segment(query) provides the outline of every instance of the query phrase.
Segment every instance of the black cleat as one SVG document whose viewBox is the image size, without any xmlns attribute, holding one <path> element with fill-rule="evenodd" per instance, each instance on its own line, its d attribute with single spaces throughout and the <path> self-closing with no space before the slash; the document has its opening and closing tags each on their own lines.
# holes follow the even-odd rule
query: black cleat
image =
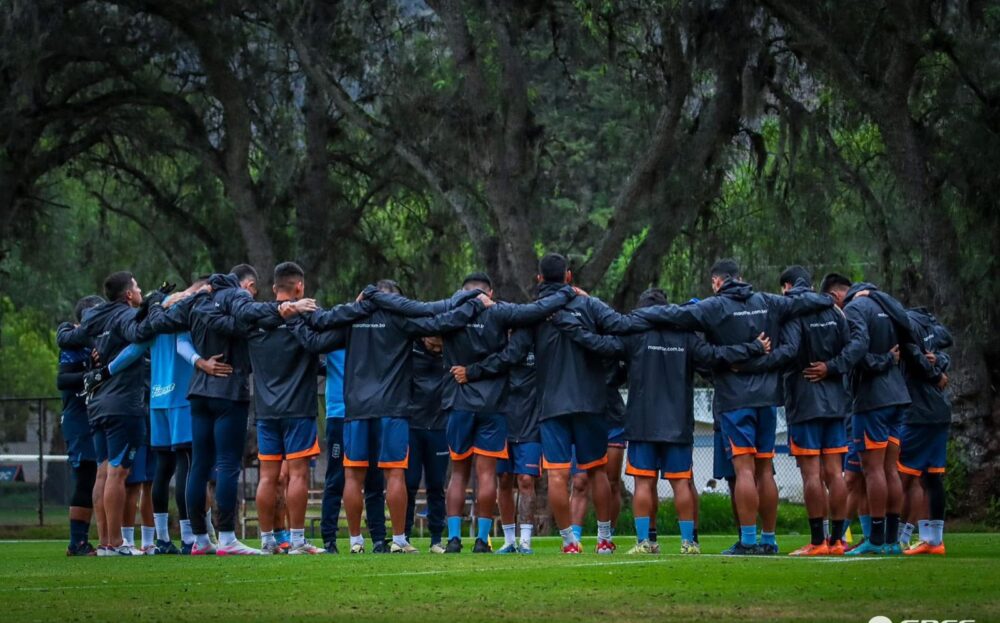
<svg viewBox="0 0 1000 623">
<path fill-rule="evenodd" d="M 380 540 L 373 543 L 372 550 L 372 554 L 383 554 L 389 552 L 389 548 L 387 547 L 385 542 Z"/>
<path fill-rule="evenodd" d="M 74 556 L 97 556 L 97 550 L 87 541 L 83 541 L 67 548 L 66 555 L 71 557 Z"/>
<path fill-rule="evenodd" d="M 157 539 L 155 543 L 156 550 L 156 554 L 167 555 L 180 555 L 180 550 L 170 541 L 166 541 Z"/>
<path fill-rule="evenodd" d="M 759 555 L 760 551 L 757 544 L 749 545 L 745 545 L 741 542 L 737 542 L 730 548 L 722 552 L 722 555 L 731 556 L 742 556 Z"/>
<path fill-rule="evenodd" d="M 445 549 L 445 554 L 456 554 L 461 552 L 463 547 L 460 537 L 454 537 L 449 539 L 447 545 Z"/>
<path fill-rule="evenodd" d="M 331 540 L 326 543 L 324 548 L 327 554 L 340 554 L 335 540 Z"/>
<path fill-rule="evenodd" d="M 771 544 L 758 544 L 758 555 L 777 555 L 779 552 L 779 548 L 777 544 Z"/>
<path fill-rule="evenodd" d="M 478 538 L 477 538 L 474 545 L 473 553 L 492 553 L 492 549 L 490 545 L 486 542 Z"/>
</svg>

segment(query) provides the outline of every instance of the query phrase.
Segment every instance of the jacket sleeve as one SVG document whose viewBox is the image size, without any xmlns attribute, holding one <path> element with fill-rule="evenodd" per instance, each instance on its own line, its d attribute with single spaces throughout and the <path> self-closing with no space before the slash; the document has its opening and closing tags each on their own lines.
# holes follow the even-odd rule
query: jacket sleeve
<svg viewBox="0 0 1000 623">
<path fill-rule="evenodd" d="M 929 382 L 936 383 L 940 378 L 941 372 L 936 365 L 932 365 L 921 348 L 911 343 L 901 345 L 901 354 L 905 358 L 909 365 L 907 370 L 912 370 L 922 379 Z"/>
<path fill-rule="evenodd" d="M 347 329 L 343 328 L 322 332 L 317 331 L 312 328 L 302 319 L 297 319 L 287 324 L 289 329 L 300 344 L 307 351 L 314 354 L 325 354 L 345 347 L 347 334 Z"/>
<path fill-rule="evenodd" d="M 56 339 L 57 345 L 60 349 L 69 350 L 79 348 L 83 348 L 91 346 L 91 339 L 84 324 L 76 326 L 67 322 L 63 322 L 57 329 Z"/>
<path fill-rule="evenodd" d="M 248 328 L 253 326 L 259 321 L 269 318 L 280 318 L 277 302 L 257 302 L 244 290 L 240 290 L 227 298 L 222 308 L 223 312 L 234 317 L 239 324 Z"/>
<path fill-rule="evenodd" d="M 472 299 L 452 310 L 432 317 L 411 318 L 395 316 L 400 322 L 400 329 L 410 337 L 425 337 L 444 334 L 464 328 L 485 308 L 482 302 L 477 299 Z"/>
<path fill-rule="evenodd" d="M 560 312 L 554 316 L 551 322 L 555 326 L 575 343 L 587 350 L 608 358 L 622 359 L 626 354 L 625 347 L 621 339 L 614 336 L 607 336 L 596 334 L 590 331 L 571 314 L 564 312 Z"/>
<path fill-rule="evenodd" d="M 951 347 L 954 343 L 953 337 L 948 329 L 943 325 L 935 320 L 933 327 L 935 337 L 934 344 L 935 350 L 943 349 Z"/>
<path fill-rule="evenodd" d="M 363 291 L 364 298 L 381 308 L 400 315 L 410 317 L 423 317 L 439 315 L 476 297 L 482 292 L 478 289 L 461 292 L 452 298 L 431 302 L 416 301 L 397 294 L 383 292 L 370 286 Z"/>
<path fill-rule="evenodd" d="M 368 316 L 375 309 L 375 305 L 372 301 L 363 300 L 359 302 L 338 305 L 326 310 L 318 310 L 305 317 L 306 322 L 314 329 L 322 332 L 347 326 Z"/>
<path fill-rule="evenodd" d="M 119 314 L 115 320 L 114 331 L 123 339 L 132 343 L 143 343 L 149 341 L 159 334 L 172 332 L 178 330 L 173 317 L 166 315 L 165 311 L 159 303 L 154 303 L 149 306 L 148 312 L 145 318 L 139 319 L 135 312 L 124 312 Z"/>
<path fill-rule="evenodd" d="M 141 344 L 130 344 L 118 353 L 108 366 L 112 376 L 129 367 L 142 357 L 142 355 L 148 351 L 151 344 L 148 342 Z"/>
<path fill-rule="evenodd" d="M 813 292 L 805 292 L 800 296 L 788 296 L 763 293 L 769 308 L 775 311 L 780 321 L 784 323 L 793 318 L 806 314 L 818 312 L 833 306 L 833 300 L 830 296 Z"/>
<path fill-rule="evenodd" d="M 71 391 L 76 392 L 84 388 L 83 377 L 85 373 L 82 369 L 79 371 L 71 371 L 59 372 L 56 377 L 56 388 L 61 391 Z"/>
<path fill-rule="evenodd" d="M 691 331 L 703 331 L 707 329 L 706 312 L 707 306 L 711 304 L 709 299 L 695 304 L 687 305 L 659 305 L 640 308 L 633 311 L 629 317 L 639 320 L 645 321 L 647 327 L 664 326 Z M 618 333 L 618 331 L 606 331 L 613 333 Z"/>
<path fill-rule="evenodd" d="M 575 296 L 574 290 L 568 285 L 553 294 L 528 304 L 509 304 L 497 305 L 495 310 L 491 311 L 502 325 L 508 327 L 523 327 L 537 324 L 563 307 Z"/>
<path fill-rule="evenodd" d="M 913 322 L 906 310 L 898 300 L 884 292 L 878 290 L 874 290 L 869 293 L 869 297 L 879 305 L 892 321 L 897 333 L 898 342 L 902 345 L 912 343 L 923 349 L 923 344 L 920 338 L 919 332 L 915 330 Z"/>
<path fill-rule="evenodd" d="M 837 356 L 826 362 L 829 373 L 845 376 L 868 355 L 870 341 L 868 325 L 863 313 L 860 309 L 852 305 L 848 305 L 845 311 L 848 328 L 849 339 L 841 351 Z"/>
<path fill-rule="evenodd" d="M 214 306 L 205 309 L 204 307 L 200 310 L 202 319 L 209 330 L 227 337 L 246 337 L 249 327 L 240 322 L 233 316 L 223 311 L 224 306 Z"/>
<path fill-rule="evenodd" d="M 936 366 L 939 371 L 943 373 L 947 372 L 950 368 L 950 364 L 951 358 L 947 353 L 941 352 L 936 353 L 937 358 L 937 362 Z"/>
<path fill-rule="evenodd" d="M 528 330 L 520 330 L 513 333 L 504 349 L 491 354 L 480 361 L 466 366 L 466 373 L 469 380 L 473 381 L 485 378 L 489 378 L 503 375 L 511 368 L 524 362 L 534 343 L 533 333 Z"/>
<path fill-rule="evenodd" d="M 693 352 L 693 358 L 697 367 L 704 369 L 712 369 L 725 365 L 732 365 L 747 361 L 763 353 L 763 345 L 758 341 L 735 345 L 714 346 L 695 334 L 691 334 L 689 342 Z"/>
<path fill-rule="evenodd" d="M 794 363 L 800 351 L 802 341 L 801 323 L 797 320 L 792 320 L 782 325 L 778 346 L 769 353 L 741 364 L 737 368 L 742 372 L 748 372 L 752 373 L 781 370 L 788 368 Z"/>
</svg>

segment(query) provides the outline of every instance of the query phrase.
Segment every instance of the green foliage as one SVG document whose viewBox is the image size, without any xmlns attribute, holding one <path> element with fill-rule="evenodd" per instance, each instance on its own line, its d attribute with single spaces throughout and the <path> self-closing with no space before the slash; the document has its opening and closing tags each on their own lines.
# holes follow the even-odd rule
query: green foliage
<svg viewBox="0 0 1000 623">
<path fill-rule="evenodd" d="M 16 309 L 8 296 L 0 298 L 0 384 L 3 396 L 14 397 L 46 396 L 54 394 L 58 355 L 54 338 L 54 330 L 46 325 L 44 316 L 36 311 L 28 309 Z"/>
</svg>

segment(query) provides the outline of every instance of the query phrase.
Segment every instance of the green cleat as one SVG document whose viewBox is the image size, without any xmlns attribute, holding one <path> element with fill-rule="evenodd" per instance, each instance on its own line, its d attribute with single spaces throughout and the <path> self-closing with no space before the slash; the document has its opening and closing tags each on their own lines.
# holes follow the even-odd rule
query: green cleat
<svg viewBox="0 0 1000 623">
<path fill-rule="evenodd" d="M 700 545 L 697 543 L 692 541 L 688 541 L 684 540 L 686 541 L 682 541 L 680 552 L 683 555 L 696 555 L 701 554 Z"/>
<path fill-rule="evenodd" d="M 632 548 L 626 552 L 628 555 L 649 554 L 653 554 L 653 551 L 648 540 L 645 540 L 638 543 Z"/>
</svg>

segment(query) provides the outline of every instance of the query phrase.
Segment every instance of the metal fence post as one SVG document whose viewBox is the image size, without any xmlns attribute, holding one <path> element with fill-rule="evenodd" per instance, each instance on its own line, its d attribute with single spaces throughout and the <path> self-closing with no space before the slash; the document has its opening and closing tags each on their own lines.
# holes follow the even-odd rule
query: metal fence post
<svg viewBox="0 0 1000 623">
<path fill-rule="evenodd" d="M 44 401 L 39 398 L 38 405 L 38 415 L 39 419 L 38 428 L 38 466 L 39 470 L 38 487 L 38 518 L 40 527 L 44 526 L 44 457 L 45 419 Z"/>
</svg>

